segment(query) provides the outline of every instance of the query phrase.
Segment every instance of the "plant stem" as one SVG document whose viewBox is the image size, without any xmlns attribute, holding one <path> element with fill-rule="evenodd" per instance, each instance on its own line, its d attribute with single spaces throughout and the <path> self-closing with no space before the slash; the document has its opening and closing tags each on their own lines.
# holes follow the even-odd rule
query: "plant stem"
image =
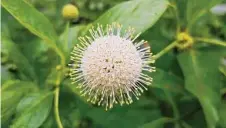
<svg viewBox="0 0 226 128">
<path fill-rule="evenodd" d="M 56 120 L 58 127 L 59 128 L 63 128 L 63 126 L 60 119 L 59 110 L 59 93 L 60 89 L 59 86 L 62 79 L 61 79 L 63 75 L 63 71 L 65 70 L 63 70 L 65 67 L 66 61 L 65 57 L 63 53 L 60 48 L 56 46 L 58 45 L 54 45 L 52 46 L 55 51 L 59 56 L 61 60 L 60 62 L 60 66 L 63 67 L 59 70 L 56 80 L 56 86 L 55 90 L 54 103 L 54 111 Z M 65 37 L 65 45 L 68 44 L 68 38 L 69 28 L 70 22 L 67 22 L 65 30 L 66 32 L 66 36 L 68 37 Z M 67 48 L 66 46 L 65 48 Z"/>
<path fill-rule="evenodd" d="M 60 119 L 59 112 L 59 107 L 58 109 L 59 101 L 59 93 L 60 89 L 59 87 L 61 80 L 62 75 L 63 77 L 63 69 L 61 69 L 58 73 L 57 75 L 56 82 L 56 86 L 54 94 L 54 111 L 56 120 L 58 127 L 59 128 L 63 128 L 63 126 Z M 62 51 L 58 48 L 56 44 L 55 44 L 53 45 L 52 46 L 52 47 L 54 50 L 59 56 L 61 60 L 60 61 L 60 66 L 63 68 L 64 68 L 66 60 L 64 55 Z"/>
<path fill-rule="evenodd" d="M 65 57 L 63 53 L 59 48 L 59 47 L 56 46 L 58 45 L 53 45 L 53 48 L 55 51 L 59 56 L 61 60 L 60 62 L 60 66 L 63 67 L 59 70 L 56 80 L 56 87 L 55 91 L 54 104 L 54 108 L 55 116 L 58 127 L 59 128 L 63 128 L 63 126 L 60 119 L 59 110 L 59 106 L 58 108 L 59 102 L 59 93 L 60 89 L 59 86 L 62 79 L 61 79 L 63 75 L 63 71 L 65 70 L 63 70 L 65 67 L 66 61 Z M 66 25 L 65 29 L 66 33 L 64 42 L 66 46 L 68 44 L 68 38 L 69 30 L 70 22 L 67 22 Z M 68 47 L 65 47 L 65 48 L 66 49 Z"/>
<path fill-rule="evenodd" d="M 53 47 L 54 51 L 58 54 L 61 60 L 61 62 L 60 62 L 62 66 L 65 66 L 65 62 L 66 60 L 64 55 L 62 51 L 55 45 Z"/>
<path fill-rule="evenodd" d="M 55 52 L 59 55 L 60 59 L 61 59 L 60 64 L 62 68 L 59 72 L 56 79 L 56 86 L 59 86 L 61 79 L 61 78 L 63 75 L 63 71 L 65 64 L 66 60 L 64 55 L 62 51 L 56 46 L 57 47 L 54 47 Z"/>
<path fill-rule="evenodd" d="M 155 55 L 153 56 L 154 60 L 156 60 L 166 53 L 177 45 L 178 43 L 179 42 L 175 41 L 170 44 L 165 48 L 161 51 Z"/>
<path fill-rule="evenodd" d="M 224 42 L 219 40 L 204 38 L 197 37 L 193 39 L 197 40 L 195 41 L 200 41 L 208 43 L 222 46 L 226 47 L 226 42 Z"/>
<path fill-rule="evenodd" d="M 54 104 L 54 108 L 55 116 L 58 127 L 59 128 L 63 128 L 63 126 L 60 119 L 59 112 L 59 105 L 58 107 L 59 103 L 59 91 L 60 91 L 59 87 L 56 87 L 55 91 Z"/>
</svg>

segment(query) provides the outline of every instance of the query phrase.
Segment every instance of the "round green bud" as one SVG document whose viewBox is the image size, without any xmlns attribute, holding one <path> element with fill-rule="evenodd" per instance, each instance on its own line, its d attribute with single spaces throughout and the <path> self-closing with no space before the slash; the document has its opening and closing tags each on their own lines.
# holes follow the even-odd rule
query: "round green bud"
<svg viewBox="0 0 226 128">
<path fill-rule="evenodd" d="M 186 49 L 186 48 L 190 48 L 194 43 L 193 39 L 189 34 L 185 32 L 182 32 L 177 35 L 177 41 L 180 43 L 176 46 L 181 50 Z"/>
<path fill-rule="evenodd" d="M 186 32 L 182 32 L 178 34 L 177 39 L 178 41 L 189 42 L 193 42 L 193 40 L 191 36 L 187 33 Z"/>
<path fill-rule="evenodd" d="M 64 6 L 62 10 L 62 14 L 65 19 L 70 20 L 77 19 L 79 15 L 79 11 L 77 7 L 76 6 L 71 4 L 68 4 Z"/>
</svg>

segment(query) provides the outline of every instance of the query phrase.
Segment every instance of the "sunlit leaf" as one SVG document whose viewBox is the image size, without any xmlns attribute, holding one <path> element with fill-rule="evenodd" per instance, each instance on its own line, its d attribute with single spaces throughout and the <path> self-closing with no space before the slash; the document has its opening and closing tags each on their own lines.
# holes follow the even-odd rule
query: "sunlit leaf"
<svg viewBox="0 0 226 128">
<path fill-rule="evenodd" d="M 99 23 L 103 25 L 110 24 L 113 22 L 117 22 L 121 24 L 126 28 L 130 26 L 134 28 L 135 28 L 137 33 L 142 32 L 143 32 L 152 26 L 160 17 L 164 12 L 166 9 L 168 5 L 168 1 L 166 0 L 133 0 L 135 1 L 130 1 L 124 2 L 115 6 L 109 10 L 97 19 L 94 23 L 95 24 Z"/>
<path fill-rule="evenodd" d="M 25 27 L 33 33 L 53 45 L 53 43 L 56 43 L 57 38 L 56 33 L 52 25 L 49 21 L 43 14 L 38 11 L 28 3 L 22 0 L 2 0 L 1 3 L 4 8 L 13 16 Z"/>
<path fill-rule="evenodd" d="M 21 99 L 23 95 L 23 93 L 21 92 L 17 92 L 13 90 L 5 92 L 2 92 L 1 103 L 2 104 L 1 109 L 1 119 L 3 123 L 3 125 L 6 121 L 10 119 L 10 117 L 14 114 L 17 103 L 18 104 Z"/>
<path fill-rule="evenodd" d="M 13 128 L 22 128 L 20 127 L 27 128 L 37 128 L 41 126 L 48 116 L 52 107 L 53 93 L 51 92 L 46 92 L 44 93 L 37 94 L 35 95 L 31 95 L 23 98 L 20 102 L 17 108 L 17 111 L 16 118 L 13 122 L 11 126 Z"/>
<path fill-rule="evenodd" d="M 31 82 L 19 81 L 14 80 L 16 81 L 7 81 L 3 86 L 2 84 L 1 93 L 1 105 L 2 103 L 1 110 L 1 119 L 3 123 L 10 119 L 10 118 L 15 112 L 16 106 L 20 101 L 23 96 L 28 92 L 33 92 L 37 90 L 37 85 Z"/>
</svg>

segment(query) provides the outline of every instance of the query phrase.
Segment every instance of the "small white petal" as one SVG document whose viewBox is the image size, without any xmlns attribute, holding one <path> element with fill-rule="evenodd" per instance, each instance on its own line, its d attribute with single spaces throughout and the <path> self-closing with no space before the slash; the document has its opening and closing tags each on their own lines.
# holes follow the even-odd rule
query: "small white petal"
<svg viewBox="0 0 226 128">
<path fill-rule="evenodd" d="M 122 34 L 122 26 L 116 23 L 112 23 L 111 25 L 107 25 L 106 29 L 104 32 L 102 25 L 98 25 L 97 29 L 95 31 L 94 26 L 90 31 L 91 37 L 86 36 L 79 38 L 81 44 L 76 46 L 73 50 L 71 54 L 71 59 L 73 62 L 73 64 L 68 64 L 71 66 L 70 75 L 73 82 L 78 82 L 83 83 L 78 86 L 79 89 L 80 87 L 82 95 L 88 96 L 88 101 L 104 106 L 108 109 L 113 107 L 113 105 L 119 103 L 123 105 L 124 103 L 129 104 L 133 102 L 133 97 L 138 98 L 143 91 L 147 89 L 145 86 L 150 85 L 152 81 L 151 77 L 143 73 L 144 71 L 153 72 L 154 68 L 149 65 L 152 60 L 152 54 L 148 45 L 147 42 L 143 41 L 143 40 L 137 43 L 133 42 L 138 36 L 133 36 L 134 30 L 133 28 L 129 28 Z"/>
</svg>

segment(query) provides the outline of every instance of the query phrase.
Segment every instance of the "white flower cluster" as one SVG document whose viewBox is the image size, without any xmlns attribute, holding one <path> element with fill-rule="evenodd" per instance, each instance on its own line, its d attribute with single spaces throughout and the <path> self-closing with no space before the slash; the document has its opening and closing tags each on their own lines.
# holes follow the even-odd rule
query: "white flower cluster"
<svg viewBox="0 0 226 128">
<path fill-rule="evenodd" d="M 89 31 L 91 36 L 79 37 L 80 43 L 75 47 L 71 53 L 71 59 L 73 63 L 68 65 L 71 65 L 70 74 L 73 83 L 78 83 L 78 88 L 80 88 L 83 96 L 87 96 L 89 101 L 95 104 L 102 105 L 106 107 L 106 109 L 114 107 L 112 106 L 118 103 L 122 105 L 125 103 L 129 104 L 133 102 L 133 97 L 138 98 L 144 90 L 147 90 L 146 86 L 151 84 L 152 78 L 144 72 L 152 72 L 156 69 L 149 64 L 152 63 L 152 55 L 150 51 L 150 48 L 146 41 L 135 42 L 135 40 L 139 35 L 133 37 L 135 31 L 132 27 L 122 32 L 122 26 L 116 23 L 112 23 L 111 25 L 107 25 L 105 30 L 100 24 L 96 29 L 94 27 Z"/>
</svg>

